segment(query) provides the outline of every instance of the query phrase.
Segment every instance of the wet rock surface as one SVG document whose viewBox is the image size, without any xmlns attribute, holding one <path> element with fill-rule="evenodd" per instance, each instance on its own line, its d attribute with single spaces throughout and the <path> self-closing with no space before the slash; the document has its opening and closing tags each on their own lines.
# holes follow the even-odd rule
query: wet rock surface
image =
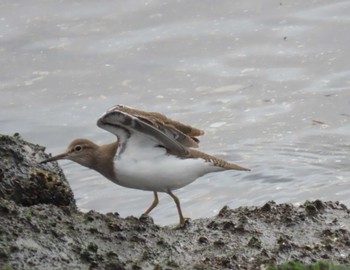
<svg viewBox="0 0 350 270">
<path fill-rule="evenodd" d="M 26 206 L 35 205 L 41 203 L 59 205 L 66 205 L 75 206 L 73 194 L 63 172 L 56 163 L 50 167 L 39 164 L 39 162 L 48 157 L 44 152 L 45 148 L 41 146 L 32 144 L 21 139 L 20 135 L 16 134 L 13 136 L 0 135 L 0 198 L 12 200 L 21 205 Z"/>
<path fill-rule="evenodd" d="M 310 263 L 320 260 L 331 260 L 335 263 L 346 264 L 350 263 L 350 216 L 347 207 L 337 202 L 323 202 L 318 200 L 299 206 L 288 204 L 277 204 L 271 201 L 260 207 L 242 207 L 235 209 L 224 207 L 216 217 L 203 219 L 193 220 L 184 228 L 175 231 L 171 226 L 161 227 L 153 223 L 150 217 L 137 218 L 133 217 L 122 218 L 116 213 L 102 214 L 92 211 L 84 214 L 75 208 L 72 193 L 61 171 L 56 166 L 46 167 L 37 164 L 43 156 L 43 148 L 29 144 L 16 137 L 1 136 L 0 152 L 6 162 L 1 161 L 0 195 L 0 269 L 227 269 L 259 269 L 263 266 L 276 265 L 292 260 Z M 33 170 L 44 170 L 43 174 L 53 175 L 58 178 L 53 190 L 59 190 L 59 196 L 48 188 L 41 178 L 32 176 Z M 10 185 L 16 179 L 22 181 L 18 190 Z M 27 187 L 25 181 L 32 182 L 36 191 Z M 22 150 L 28 147 L 32 148 L 34 152 Z M 25 194 L 14 196 L 13 194 L 20 191 Z M 14 159 L 17 166 L 10 164 Z M 23 143 L 23 148 L 15 143 Z M 42 192 L 45 197 L 39 197 Z"/>
</svg>

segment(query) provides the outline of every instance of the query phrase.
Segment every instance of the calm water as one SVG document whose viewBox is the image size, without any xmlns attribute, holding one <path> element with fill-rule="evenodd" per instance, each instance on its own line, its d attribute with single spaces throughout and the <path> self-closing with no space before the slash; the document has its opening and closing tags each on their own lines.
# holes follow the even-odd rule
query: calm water
<svg viewBox="0 0 350 270">
<path fill-rule="evenodd" d="M 0 5 L 0 132 L 6 134 L 18 132 L 27 140 L 47 146 L 47 151 L 54 154 L 64 151 L 68 143 L 76 137 L 85 137 L 100 143 L 111 142 L 115 138 L 95 125 L 97 119 L 109 106 L 123 104 L 146 110 L 162 112 L 173 118 L 206 130 L 206 134 L 201 141 L 201 150 L 251 168 L 252 172 L 226 172 L 208 175 L 175 193 L 180 197 L 185 215 L 194 218 L 212 216 L 224 206 L 260 205 L 269 200 L 298 203 L 313 199 L 338 200 L 350 206 L 350 171 L 349 166 L 350 136 L 350 1 L 342 1 L 270 1 L 221 1 L 215 5 L 210 1 L 87 1 L 30 1 L 1 0 Z M 117 211 L 123 216 L 140 215 L 154 199 L 152 193 L 123 188 L 113 184 L 95 172 L 68 161 L 60 161 L 75 194 L 78 206 L 84 210 L 94 209 L 102 212 Z M 152 215 L 157 223 L 164 224 L 176 223 L 178 219 L 174 203 L 168 195 L 160 195 L 161 202 Z"/>
</svg>

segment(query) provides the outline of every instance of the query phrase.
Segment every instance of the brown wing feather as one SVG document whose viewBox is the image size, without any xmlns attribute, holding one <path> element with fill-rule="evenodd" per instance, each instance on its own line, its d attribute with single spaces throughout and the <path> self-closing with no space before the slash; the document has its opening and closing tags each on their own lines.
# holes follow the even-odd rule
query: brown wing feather
<svg viewBox="0 0 350 270">
<path fill-rule="evenodd" d="M 187 148 L 186 146 L 192 147 L 197 146 L 196 142 L 188 134 L 199 134 L 195 136 L 202 135 L 204 132 L 198 129 L 193 128 L 172 120 L 159 113 L 153 112 L 145 112 L 124 106 L 118 105 L 106 111 L 108 112 L 98 120 L 98 125 L 102 128 L 109 124 L 116 125 L 120 123 L 126 126 L 132 126 L 133 129 L 142 131 L 153 136 L 163 142 L 165 147 L 169 150 L 169 154 L 173 154 L 185 159 L 193 159 L 200 158 L 211 163 L 215 166 L 228 170 L 234 170 L 249 171 L 251 170 L 223 160 L 191 148 Z M 116 118 L 113 119 L 114 115 Z M 110 118 L 109 120 L 105 118 Z"/>
<path fill-rule="evenodd" d="M 160 145 L 164 146 L 169 152 L 175 155 L 182 156 L 188 156 L 188 148 L 184 145 L 177 141 L 173 136 L 169 136 L 167 133 L 143 120 L 128 113 L 122 111 L 117 108 L 119 107 L 114 107 L 114 109 L 110 109 L 103 115 L 98 119 L 97 124 L 100 128 L 104 129 L 114 134 L 118 137 L 119 144 L 122 146 L 120 151 L 123 151 L 125 145 L 128 139 L 135 131 L 140 132 L 152 137 L 158 141 Z M 154 147 L 154 140 L 152 144 Z"/>
<path fill-rule="evenodd" d="M 194 149 L 188 149 L 189 151 L 187 158 L 201 158 L 208 162 L 212 163 L 215 166 L 220 167 L 224 169 L 231 170 L 250 171 L 250 169 L 242 167 L 233 163 L 230 163 L 226 161 L 207 154 Z"/>
<path fill-rule="evenodd" d="M 198 143 L 199 141 L 196 137 L 204 134 L 205 133 L 201 130 L 188 125 L 183 124 L 177 121 L 171 119 L 160 113 L 156 112 L 146 112 L 125 106 L 119 105 L 110 110 L 116 109 L 122 112 L 124 112 L 138 118 L 143 121 L 151 125 L 165 133 L 173 138 L 177 141 L 185 146 L 190 147 L 198 147 Z"/>
</svg>

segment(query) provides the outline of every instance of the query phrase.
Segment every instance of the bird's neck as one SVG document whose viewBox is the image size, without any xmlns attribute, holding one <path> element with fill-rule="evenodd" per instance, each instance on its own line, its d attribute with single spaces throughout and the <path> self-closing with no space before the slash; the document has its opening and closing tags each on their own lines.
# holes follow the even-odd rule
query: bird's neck
<svg viewBox="0 0 350 270">
<path fill-rule="evenodd" d="M 116 177 L 114 167 L 114 159 L 118 146 L 118 141 L 113 143 L 99 146 L 97 150 L 96 160 L 95 160 L 93 169 L 94 169 L 107 178 L 111 180 L 116 180 Z"/>
</svg>

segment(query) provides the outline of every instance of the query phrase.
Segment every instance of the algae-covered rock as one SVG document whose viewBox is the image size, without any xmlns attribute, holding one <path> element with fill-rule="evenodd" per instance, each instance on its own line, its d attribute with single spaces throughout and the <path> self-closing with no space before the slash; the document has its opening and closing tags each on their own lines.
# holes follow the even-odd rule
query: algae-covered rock
<svg viewBox="0 0 350 270">
<path fill-rule="evenodd" d="M 68 205 L 73 206 L 75 205 L 72 191 L 62 171 L 57 165 L 53 165 L 49 171 L 46 166 L 38 163 L 47 157 L 44 152 L 45 148 L 25 141 L 17 134 L 14 136 L 0 135 L 0 198 L 9 199 L 14 201 L 19 204 L 26 206 L 35 205 L 41 203 L 59 205 Z"/>
</svg>

